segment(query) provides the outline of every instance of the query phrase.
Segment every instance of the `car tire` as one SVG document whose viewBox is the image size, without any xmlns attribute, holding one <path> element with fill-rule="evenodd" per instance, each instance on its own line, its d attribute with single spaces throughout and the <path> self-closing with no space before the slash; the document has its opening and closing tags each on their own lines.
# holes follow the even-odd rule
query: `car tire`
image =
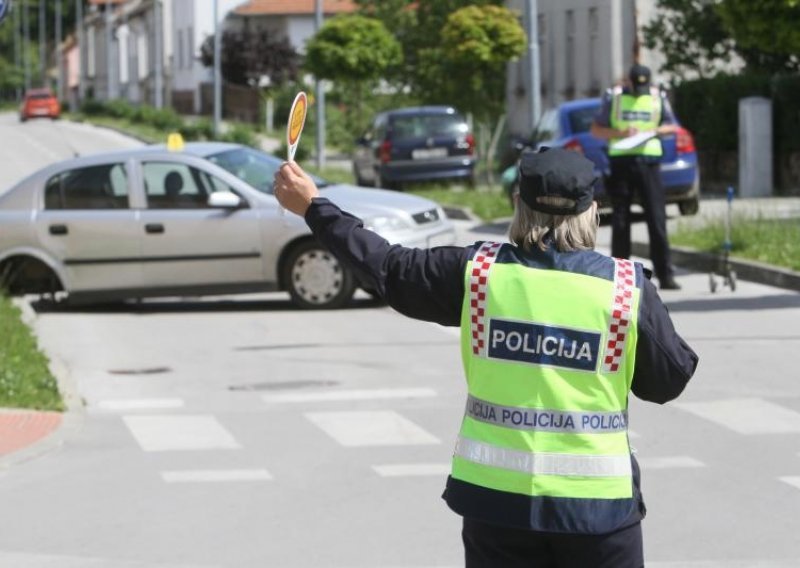
<svg viewBox="0 0 800 568">
<path fill-rule="evenodd" d="M 696 198 L 693 199 L 685 200 L 678 203 L 679 210 L 682 216 L 689 216 L 696 215 L 699 210 L 699 200 Z"/>
<path fill-rule="evenodd" d="M 283 281 L 295 304 L 304 309 L 335 309 L 344 306 L 353 296 L 356 286 L 356 280 L 352 271 L 346 267 L 329 251 L 315 241 L 307 240 L 294 247 L 287 256 L 282 268 Z"/>
</svg>

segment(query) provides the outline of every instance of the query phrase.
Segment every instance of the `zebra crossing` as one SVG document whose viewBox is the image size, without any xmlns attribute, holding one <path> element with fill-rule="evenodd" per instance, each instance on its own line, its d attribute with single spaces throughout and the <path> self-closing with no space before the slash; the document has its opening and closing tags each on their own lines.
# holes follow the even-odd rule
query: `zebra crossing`
<svg viewBox="0 0 800 568">
<path fill-rule="evenodd" d="M 258 395 L 266 408 L 277 408 L 294 410 L 329 441 L 343 448 L 378 448 L 432 446 L 444 444 L 441 439 L 394 409 L 353 410 L 353 403 L 368 401 L 377 402 L 408 401 L 436 398 L 439 394 L 432 388 L 408 387 L 402 388 L 350 389 L 282 392 Z M 101 400 L 94 405 L 97 411 L 119 413 L 122 421 L 139 447 L 145 452 L 225 451 L 242 450 L 242 445 L 214 414 L 187 414 L 187 404 L 180 398 L 155 398 L 151 399 Z M 800 413 L 775 403 L 757 397 L 699 402 L 673 403 L 675 408 L 708 421 L 740 435 L 780 434 L 800 431 Z M 162 471 L 160 476 L 165 483 L 207 483 L 276 481 L 274 475 L 264 466 L 251 469 Z M 372 473 L 383 478 L 445 476 L 449 471 L 449 463 L 410 463 L 399 461 L 370 465 Z M 692 455 L 638 455 L 637 459 L 644 471 L 706 468 L 708 464 Z M 787 472 L 775 480 L 800 490 L 800 476 Z M 642 444 L 642 435 L 631 430 L 630 438 Z"/>
</svg>

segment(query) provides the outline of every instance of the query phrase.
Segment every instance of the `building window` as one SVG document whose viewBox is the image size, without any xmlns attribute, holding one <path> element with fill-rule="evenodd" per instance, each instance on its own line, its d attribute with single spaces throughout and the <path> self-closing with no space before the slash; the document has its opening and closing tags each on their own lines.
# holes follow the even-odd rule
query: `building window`
<svg viewBox="0 0 800 568">
<path fill-rule="evenodd" d="M 589 55 L 588 59 L 589 65 L 589 96 L 595 96 L 600 93 L 599 76 L 599 57 L 598 53 L 599 47 L 599 26 L 598 9 L 595 7 L 589 9 Z"/>
<path fill-rule="evenodd" d="M 178 46 L 178 60 L 177 65 L 178 69 L 184 68 L 184 51 L 183 34 L 183 30 L 178 30 L 177 34 L 177 38 L 176 42 Z"/>
<path fill-rule="evenodd" d="M 196 56 L 195 55 L 194 30 L 193 26 L 189 26 L 187 33 L 187 68 L 193 67 L 194 60 Z"/>
<path fill-rule="evenodd" d="M 576 55 L 575 50 L 575 15 L 574 10 L 567 10 L 565 13 L 565 30 L 566 48 L 565 53 L 566 59 L 565 66 L 566 70 L 565 87 L 565 96 L 570 97 L 574 96 L 576 79 L 575 74 L 575 59 Z"/>
<path fill-rule="evenodd" d="M 87 35 L 87 77 L 91 78 L 95 77 L 95 27 L 91 27 L 87 29 L 86 37 Z"/>
</svg>

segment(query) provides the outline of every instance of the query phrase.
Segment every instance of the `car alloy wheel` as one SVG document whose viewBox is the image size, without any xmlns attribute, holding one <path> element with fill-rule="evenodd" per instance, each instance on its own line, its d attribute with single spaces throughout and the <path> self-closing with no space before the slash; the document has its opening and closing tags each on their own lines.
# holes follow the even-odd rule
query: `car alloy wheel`
<svg viewBox="0 0 800 568">
<path fill-rule="evenodd" d="M 305 241 L 289 254 L 285 267 L 284 280 L 294 302 L 302 308 L 330 309 L 340 307 L 349 301 L 355 291 L 355 278 L 351 271 L 342 265 L 334 255 L 313 241 Z"/>
</svg>

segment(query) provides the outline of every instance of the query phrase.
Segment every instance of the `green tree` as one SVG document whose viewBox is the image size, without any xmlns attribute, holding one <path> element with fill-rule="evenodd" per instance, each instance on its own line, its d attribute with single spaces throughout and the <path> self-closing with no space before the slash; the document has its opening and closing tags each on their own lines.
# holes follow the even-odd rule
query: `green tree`
<svg viewBox="0 0 800 568">
<path fill-rule="evenodd" d="M 734 40 L 738 50 L 751 68 L 767 72 L 796 71 L 800 68 L 800 2 L 796 0 L 724 0 L 715 7 L 726 28 Z"/>
<path fill-rule="evenodd" d="M 447 93 L 447 99 L 463 111 L 471 113 L 479 120 L 492 121 L 502 114 L 505 107 L 505 64 L 523 54 L 528 40 L 515 14 L 504 7 L 488 5 L 464 7 L 451 14 L 442 30 L 440 47 L 432 49 L 427 53 L 444 68 L 448 81 L 440 81 L 442 90 Z"/>
<path fill-rule="evenodd" d="M 366 120 L 370 117 L 364 117 L 361 111 L 362 101 L 377 85 L 390 69 L 401 64 L 403 56 L 401 46 L 380 20 L 355 14 L 343 14 L 327 20 L 317 34 L 307 42 L 305 68 L 318 78 L 332 80 L 342 92 L 343 100 L 351 101 L 346 110 L 347 119 L 354 132 L 361 132 L 366 126 Z"/>
<path fill-rule="evenodd" d="M 652 20 L 642 27 L 644 44 L 647 48 L 657 50 L 665 56 L 665 62 L 661 70 L 681 79 L 693 73 L 701 77 L 714 75 L 718 69 L 720 62 L 729 62 L 734 46 L 714 3 L 704 0 L 657 0 L 657 14 Z"/>
<path fill-rule="evenodd" d="M 461 8 L 471 6 L 504 5 L 503 0 L 429 0 L 425 1 L 411 0 L 354 0 L 362 12 L 380 19 L 403 47 L 403 65 L 389 70 L 388 78 L 401 86 L 409 87 L 415 97 L 429 103 L 448 103 L 449 91 L 442 78 L 446 75 L 446 65 L 435 57 L 440 47 L 442 31 L 450 15 Z"/>
<path fill-rule="evenodd" d="M 749 71 L 769 74 L 784 71 L 797 71 L 800 67 L 800 2 L 796 0 L 657 0 L 657 16 L 643 27 L 644 43 L 649 49 L 656 49 L 664 54 L 666 61 L 662 69 L 680 79 L 693 72 L 702 77 L 712 76 L 718 71 L 720 63 L 727 63 L 734 53 L 743 59 Z"/>
</svg>

